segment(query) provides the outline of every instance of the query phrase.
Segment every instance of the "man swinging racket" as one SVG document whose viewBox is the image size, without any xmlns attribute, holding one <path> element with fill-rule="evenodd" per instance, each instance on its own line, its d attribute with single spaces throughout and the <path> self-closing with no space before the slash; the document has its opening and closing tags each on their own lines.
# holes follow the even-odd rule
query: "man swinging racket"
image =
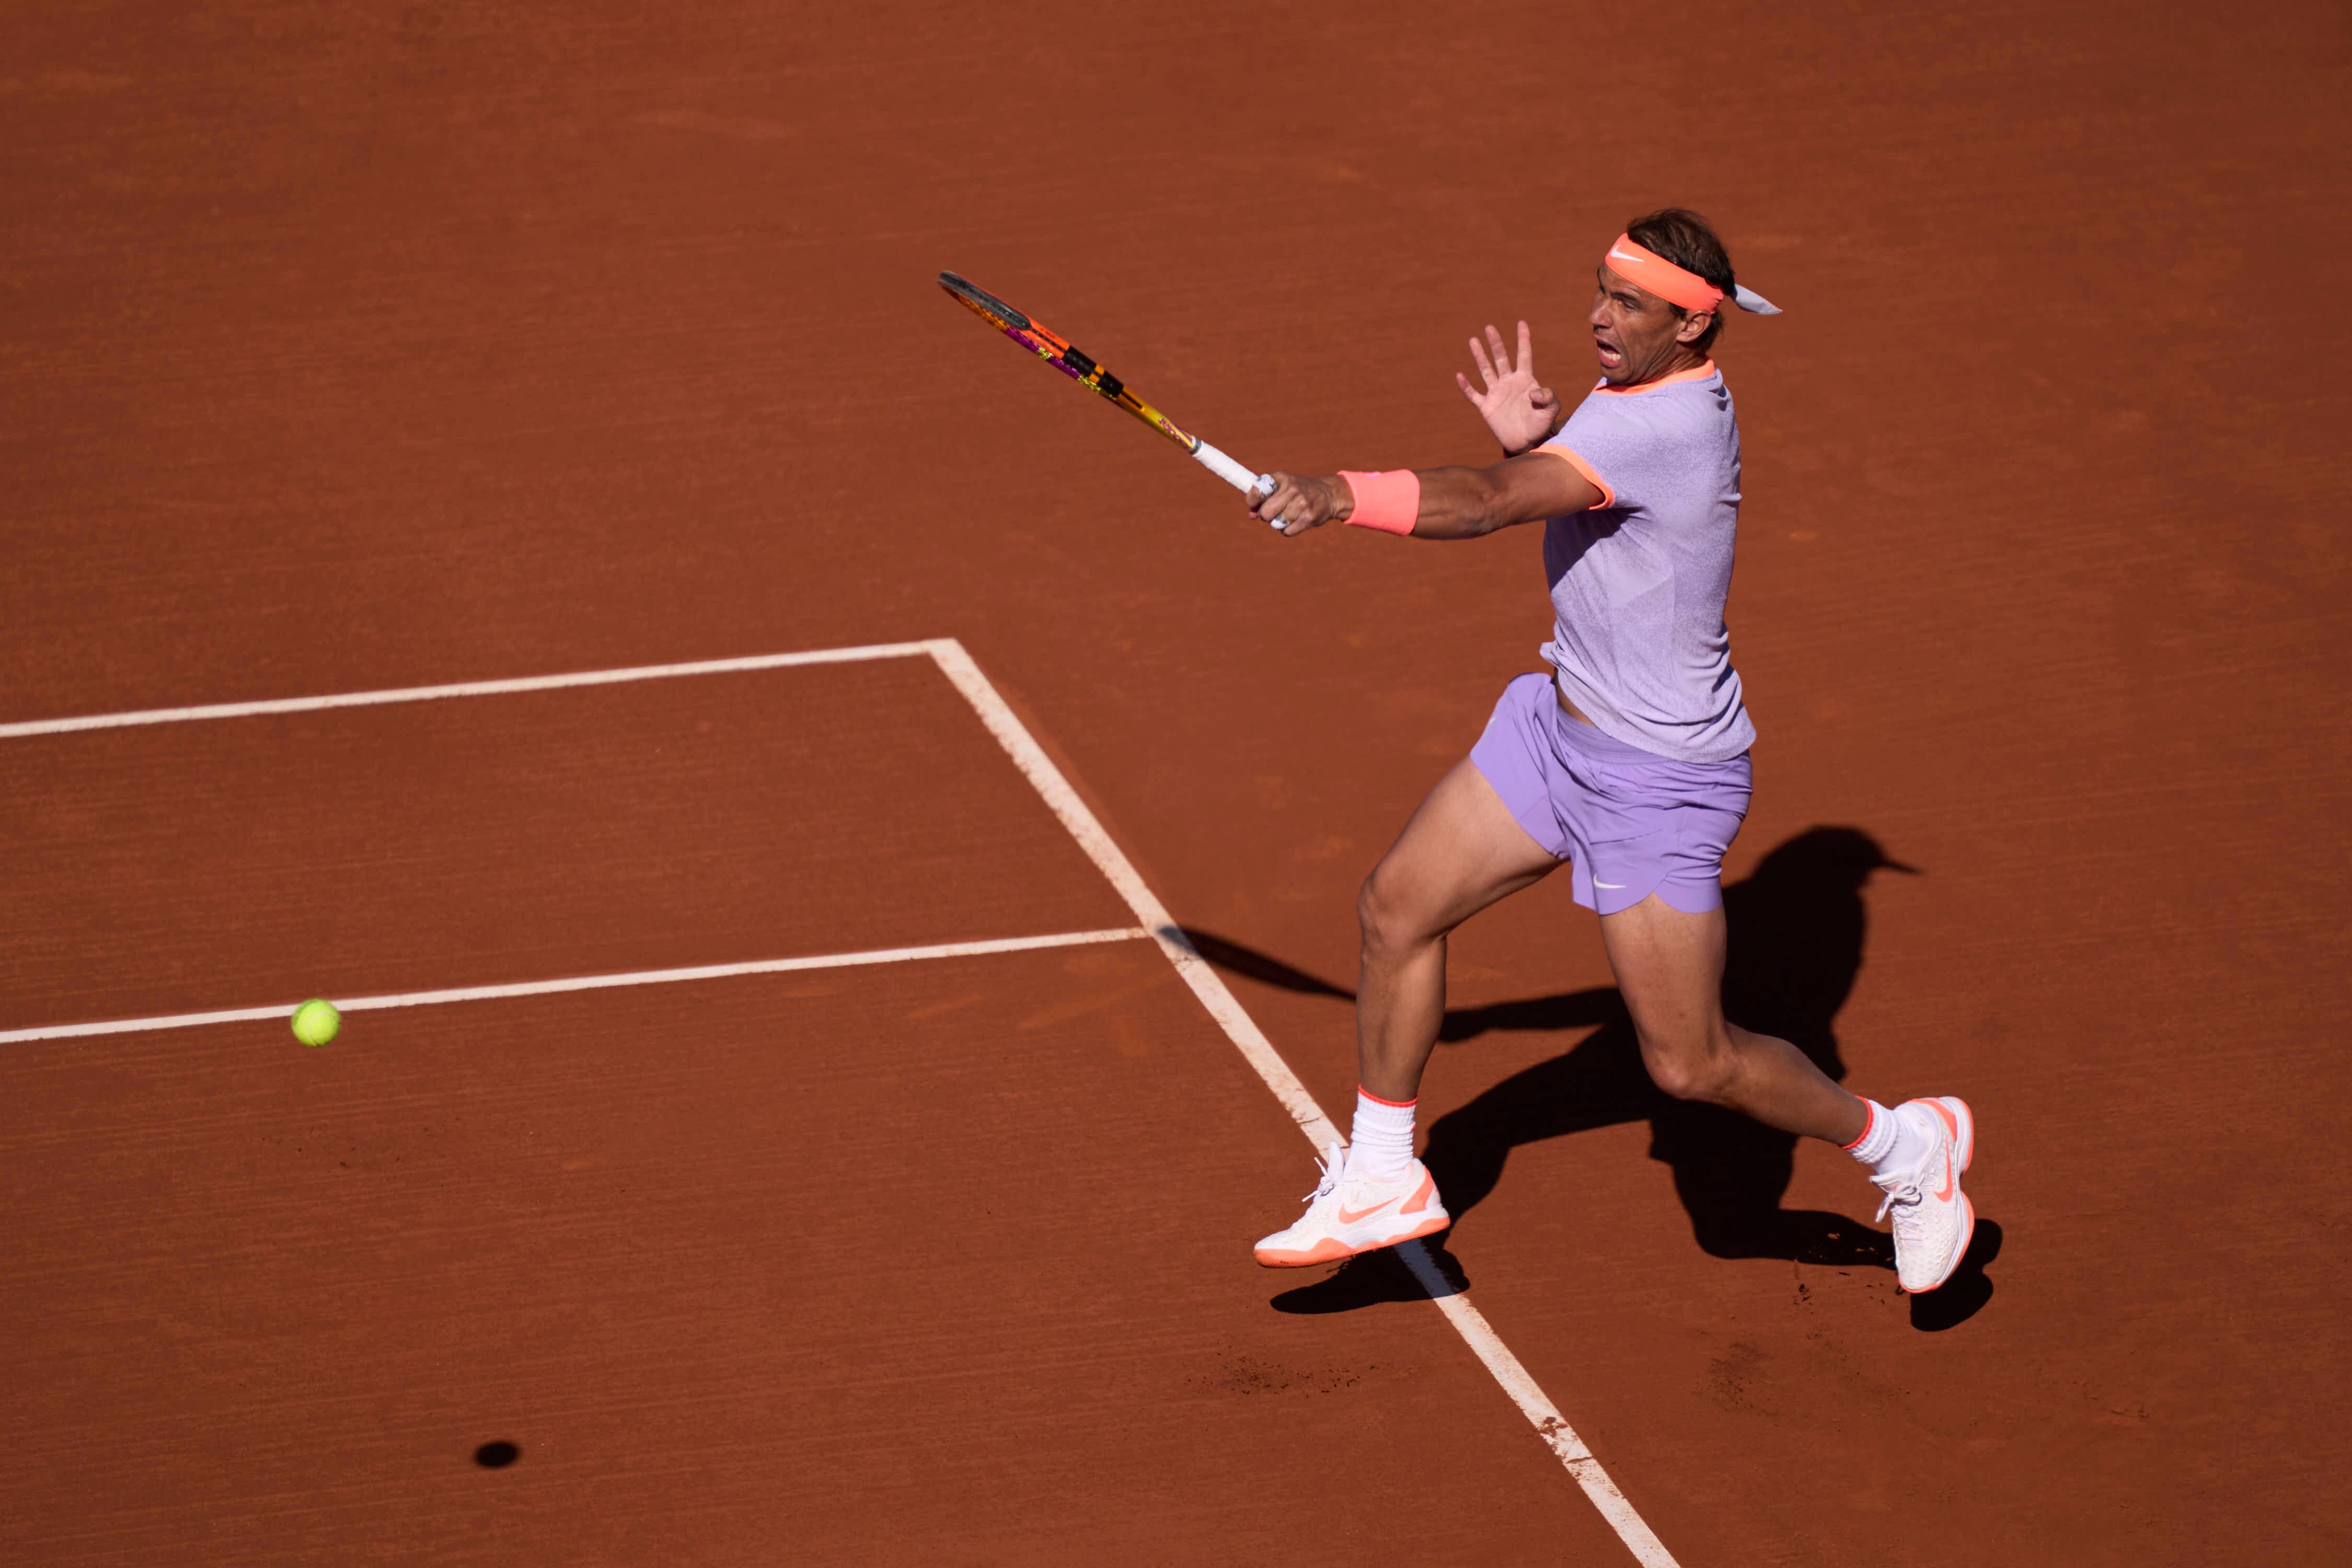
<svg viewBox="0 0 2352 1568">
<path fill-rule="evenodd" d="M 1262 1265 L 1314 1265 L 1434 1233 L 1451 1223 L 1429 1172 L 1413 1155 L 1416 1094 L 1444 1016 L 1446 934 L 1473 914 L 1569 863 L 1575 901 L 1593 910 L 1650 1076 L 1667 1095 L 1731 1107 L 1773 1128 L 1836 1143 L 1867 1166 L 1891 1215 L 1899 1281 L 1912 1293 L 1943 1285 L 1967 1251 L 1975 1216 L 1958 1184 L 1974 1153 L 1973 1115 L 1958 1098 L 1914 1099 L 1893 1110 L 1843 1090 L 1790 1043 L 1727 1022 L 1720 1000 L 1727 946 L 1719 869 L 1750 798 L 1752 728 L 1728 655 L 1724 610 L 1733 561 L 1741 460 L 1733 404 L 1710 354 L 1725 300 L 1763 315 L 1777 309 L 1737 283 L 1723 243 L 1696 214 L 1669 208 L 1632 223 L 1603 257 L 1590 316 L 1601 381 L 1571 414 L 1534 381 L 1528 330 L 1521 324 L 1517 364 L 1491 327 L 1494 363 L 1472 342 L 1484 392 L 1456 379 L 1509 454 L 1496 466 L 1301 477 L 1276 470 L 1271 492 L 1250 490 L 1253 512 L 1291 537 L 1331 521 L 1433 540 L 1466 539 L 1538 521 L 1557 626 L 1542 652 L 1551 672 L 1511 680 L 1472 752 L 1436 784 L 1363 886 L 1358 1023 L 1360 1084 L 1350 1143 L 1332 1146 L 1304 1217 L 1255 1245 Z"/>
</svg>

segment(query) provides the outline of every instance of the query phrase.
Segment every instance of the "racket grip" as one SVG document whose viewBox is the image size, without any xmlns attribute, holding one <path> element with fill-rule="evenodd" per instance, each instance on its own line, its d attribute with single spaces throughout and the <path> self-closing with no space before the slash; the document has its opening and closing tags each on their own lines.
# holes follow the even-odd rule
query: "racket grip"
<svg viewBox="0 0 2352 1568">
<path fill-rule="evenodd" d="M 1245 492 L 1255 488 L 1270 493 L 1274 487 L 1269 476 L 1255 474 L 1209 443 L 1202 440 L 1192 453 L 1196 459 L 1226 482 Z"/>
</svg>

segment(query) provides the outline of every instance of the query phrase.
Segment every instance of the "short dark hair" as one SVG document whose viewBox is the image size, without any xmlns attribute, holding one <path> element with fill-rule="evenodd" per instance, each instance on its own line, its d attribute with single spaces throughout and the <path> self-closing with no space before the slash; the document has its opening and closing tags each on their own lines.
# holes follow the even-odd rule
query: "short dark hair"
<svg viewBox="0 0 2352 1568">
<path fill-rule="evenodd" d="M 1631 221 L 1624 232 L 1637 244 L 1685 270 L 1696 274 L 1728 297 L 1734 293 L 1736 279 L 1727 252 L 1708 221 L 1688 209 L 1668 207 Z M 1723 326 L 1723 308 L 1719 306 L 1709 327 L 1691 346 L 1702 353 L 1709 352 Z M 1668 303 L 1678 319 L 1685 319 L 1693 312 Z"/>
</svg>

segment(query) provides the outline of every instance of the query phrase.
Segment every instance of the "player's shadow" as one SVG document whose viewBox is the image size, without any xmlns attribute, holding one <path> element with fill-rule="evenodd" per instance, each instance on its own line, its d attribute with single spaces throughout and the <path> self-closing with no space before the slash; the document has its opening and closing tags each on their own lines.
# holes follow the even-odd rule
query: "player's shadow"
<svg viewBox="0 0 2352 1568">
<path fill-rule="evenodd" d="M 1795 1138 L 1720 1108 L 1677 1101 L 1656 1090 L 1642 1065 L 1631 1021 L 1614 987 L 1447 1011 L 1440 1039 L 1457 1046 L 1496 1030 L 1591 1030 L 1572 1049 L 1503 1080 L 1430 1125 L 1424 1157 L 1457 1223 L 1496 1188 L 1512 1149 L 1541 1140 L 1642 1119 L 1652 1125 L 1651 1156 L 1667 1164 L 1700 1248 L 1719 1258 L 1775 1258 L 1829 1267 L 1893 1268 L 1890 1237 L 1838 1213 L 1780 1206 L 1793 1173 Z M 1852 827 L 1819 826 L 1772 849 L 1750 877 L 1724 889 L 1729 938 L 1724 994 L 1727 1016 L 1748 1027 L 1790 1039 L 1834 1079 L 1845 1077 L 1832 1026 L 1862 967 L 1867 926 L 1862 891 L 1876 870 L 1911 871 L 1887 857 L 1872 836 Z M 1275 1298 L 1278 1310 L 1326 1312 L 1424 1293 L 1400 1263 L 1374 1253 L 1331 1276 Z M 1971 1314 L 1991 1293 L 1981 1268 L 2000 1245 L 1999 1227 L 1980 1223 L 1978 1244 L 1954 1281 L 1914 1304 L 1920 1327 L 1948 1327 Z M 1352 993 L 1205 931 L 1187 931 L 1192 943 L 1212 963 L 1286 989 L 1352 1001 Z M 1440 1247 L 1431 1253 L 1453 1288 L 1462 1289 L 1461 1267 Z"/>
</svg>

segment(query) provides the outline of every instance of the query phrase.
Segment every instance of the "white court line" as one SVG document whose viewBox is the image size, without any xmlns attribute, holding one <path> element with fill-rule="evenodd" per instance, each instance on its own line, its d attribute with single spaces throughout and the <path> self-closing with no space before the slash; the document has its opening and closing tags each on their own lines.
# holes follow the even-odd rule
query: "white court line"
<svg viewBox="0 0 2352 1568">
<path fill-rule="evenodd" d="M 354 1011 L 994 952 L 1151 937 L 1318 1151 L 1339 1139 L 1337 1129 L 1217 974 L 1200 956 L 1114 842 L 957 640 L 932 640 L 474 682 L 0 724 L 0 739 L 131 726 L 584 687 L 631 681 L 929 655 L 962 694 L 997 741 L 1137 916 L 1139 928 L 519 984 L 354 999 L 337 1005 Z M 1453 1292 L 1421 1242 L 1397 1248 L 1416 1279 L 1531 1424 L 1643 1568 L 1679 1567 L 1540 1387 L 1465 1296 Z M 291 1013 L 290 1005 L 1 1032 L 0 1044 L 282 1017 Z"/>
<path fill-rule="evenodd" d="M 898 643 L 801 652 L 440 685 L 134 711 L 0 724 L 0 740 L 84 731 L 556 689 L 695 676 L 912 657 L 931 651 L 928 643 Z"/>
<path fill-rule="evenodd" d="M 1198 953 L 1112 839 L 958 641 L 940 638 L 925 646 L 1064 825 L 1126 901 L 1193 991 L 1318 1150 L 1339 1139 L 1336 1128 L 1217 974 Z M 1397 1248 L 1407 1267 L 1643 1568 L 1679 1568 L 1675 1560 L 1560 1413 L 1476 1308 L 1446 1282 L 1423 1244 L 1415 1241 Z"/>
<path fill-rule="evenodd" d="M 1152 934 L 1139 927 L 889 949 L 379 995 L 336 1001 L 337 1009 L 345 1013 L 529 996 L 862 965 L 885 964 L 1138 940 Z M 0 1043 L 77 1037 L 289 1017 L 296 1004 L 289 1002 L 271 1005 L 112 1021 L 0 1031 Z"/>
</svg>

